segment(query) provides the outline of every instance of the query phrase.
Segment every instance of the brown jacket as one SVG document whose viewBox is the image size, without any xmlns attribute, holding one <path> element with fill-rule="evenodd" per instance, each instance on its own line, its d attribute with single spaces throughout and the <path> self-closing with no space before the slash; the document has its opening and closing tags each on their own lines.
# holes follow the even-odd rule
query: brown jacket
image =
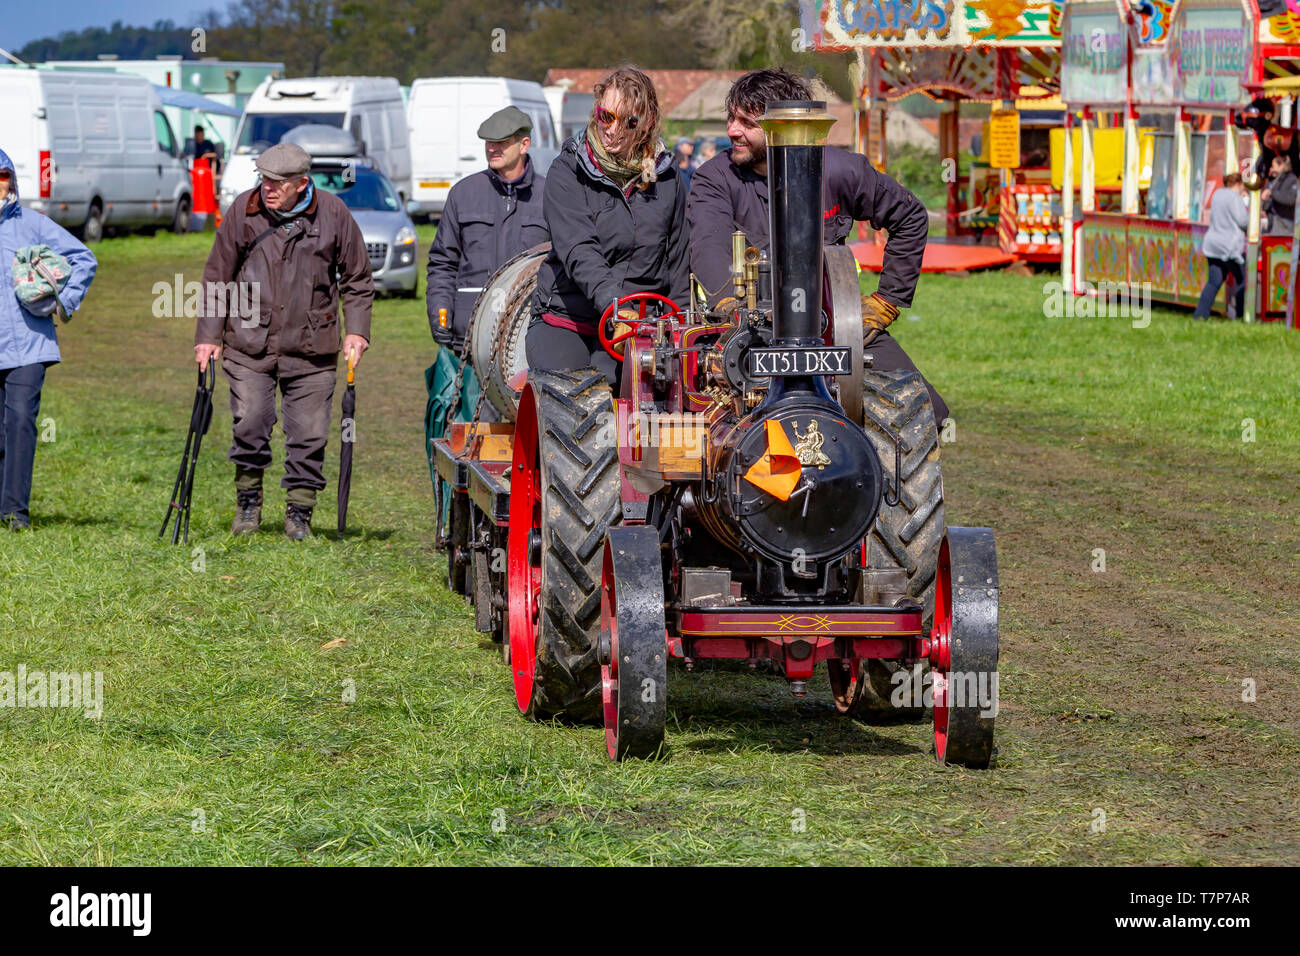
<svg viewBox="0 0 1300 956">
<path fill-rule="evenodd" d="M 362 234 L 346 205 L 335 196 L 316 187 L 310 206 L 292 222 L 288 231 L 266 208 L 256 187 L 236 197 L 218 232 L 204 270 L 204 301 L 196 327 L 195 344 L 218 344 L 254 359 L 267 354 L 321 357 L 336 355 L 341 345 L 340 294 L 348 333 L 370 338 L 371 308 L 374 292 L 369 261 Z M 257 285 L 258 316 L 244 317 L 225 305 L 237 300 L 246 307 L 252 304 L 252 283 Z M 221 283 L 249 283 L 226 292 L 230 299 L 223 299 Z"/>
</svg>

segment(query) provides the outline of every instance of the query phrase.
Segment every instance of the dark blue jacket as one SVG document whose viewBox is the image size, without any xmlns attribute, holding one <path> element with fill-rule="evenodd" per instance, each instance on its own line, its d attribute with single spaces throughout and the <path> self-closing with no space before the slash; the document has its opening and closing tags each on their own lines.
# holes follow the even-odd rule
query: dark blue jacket
<svg viewBox="0 0 1300 956">
<path fill-rule="evenodd" d="M 464 178 L 450 189 L 428 260 L 426 298 L 431 329 L 437 326 L 439 308 L 447 308 L 449 320 L 456 330 L 457 342 L 465 335 L 474 304 L 491 275 L 510 258 L 548 239 L 541 206 L 545 177 L 535 173 L 531 159 L 526 157 L 525 172 L 518 182 L 507 184 L 488 169 Z"/>
<path fill-rule="evenodd" d="M 826 245 L 844 243 L 855 221 L 865 221 L 889 233 L 877 292 L 891 304 L 901 307 L 910 306 L 919 275 L 928 232 L 928 212 L 916 196 L 892 178 L 875 170 L 865 156 L 829 146 L 825 154 L 823 213 L 824 219 L 824 241 Z M 769 246 L 768 189 L 767 179 L 731 162 L 729 148 L 700 166 L 693 175 L 687 211 L 690 228 L 690 265 L 699 282 L 704 285 L 710 305 L 731 294 L 731 233 L 738 229 L 745 233 L 750 244 L 762 250 Z"/>
</svg>

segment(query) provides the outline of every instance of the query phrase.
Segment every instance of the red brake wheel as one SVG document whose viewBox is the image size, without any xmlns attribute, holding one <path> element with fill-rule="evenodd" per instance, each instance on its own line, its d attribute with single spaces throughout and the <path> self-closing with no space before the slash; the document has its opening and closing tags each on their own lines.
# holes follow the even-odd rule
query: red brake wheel
<svg viewBox="0 0 1300 956">
<path fill-rule="evenodd" d="M 634 336 L 638 330 L 637 325 L 627 332 L 612 337 L 609 328 L 617 310 L 626 304 L 639 301 L 639 317 L 644 320 L 646 313 L 646 305 L 653 301 L 667 306 L 669 310 L 666 314 L 678 318 L 682 318 L 682 312 L 671 299 L 656 293 L 646 292 L 639 292 L 626 295 L 613 302 L 603 313 L 598 326 L 598 338 L 606 353 L 620 363 L 624 360 L 622 353 L 616 350 L 615 346 Z"/>
</svg>

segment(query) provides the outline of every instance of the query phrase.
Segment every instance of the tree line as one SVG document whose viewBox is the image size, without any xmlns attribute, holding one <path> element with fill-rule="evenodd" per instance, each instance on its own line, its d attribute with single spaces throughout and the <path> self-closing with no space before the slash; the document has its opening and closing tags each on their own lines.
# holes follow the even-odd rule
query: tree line
<svg viewBox="0 0 1300 956">
<path fill-rule="evenodd" d="M 499 75 L 541 81 L 549 68 L 610 67 L 627 62 L 646 68 L 753 68 L 777 64 L 830 76 L 843 72 L 839 58 L 798 51 L 798 0 L 239 0 L 221 11 L 211 9 L 188 24 L 165 20 L 146 27 L 91 28 L 31 42 L 16 53 L 24 60 L 93 59 L 100 54 L 149 59 L 159 55 L 284 62 L 287 75 L 395 75 L 404 84 L 421 75 Z"/>
</svg>

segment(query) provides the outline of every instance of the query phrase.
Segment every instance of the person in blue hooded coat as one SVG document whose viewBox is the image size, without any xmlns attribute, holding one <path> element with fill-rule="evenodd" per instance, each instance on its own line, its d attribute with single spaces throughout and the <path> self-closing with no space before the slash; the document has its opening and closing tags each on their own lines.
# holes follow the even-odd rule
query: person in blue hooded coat
<svg viewBox="0 0 1300 956">
<path fill-rule="evenodd" d="M 59 298 L 69 316 L 80 307 L 98 266 L 94 255 L 67 231 L 42 213 L 20 206 L 16 170 L 8 155 L 0 150 L 0 265 L 5 266 L 5 285 L 0 294 L 0 525 L 14 531 L 30 529 L 29 506 L 37 435 L 36 426 L 46 369 L 61 360 L 54 316 L 40 317 L 23 308 L 12 286 L 12 267 L 17 249 L 44 244 L 66 258 L 73 270 Z"/>
</svg>

